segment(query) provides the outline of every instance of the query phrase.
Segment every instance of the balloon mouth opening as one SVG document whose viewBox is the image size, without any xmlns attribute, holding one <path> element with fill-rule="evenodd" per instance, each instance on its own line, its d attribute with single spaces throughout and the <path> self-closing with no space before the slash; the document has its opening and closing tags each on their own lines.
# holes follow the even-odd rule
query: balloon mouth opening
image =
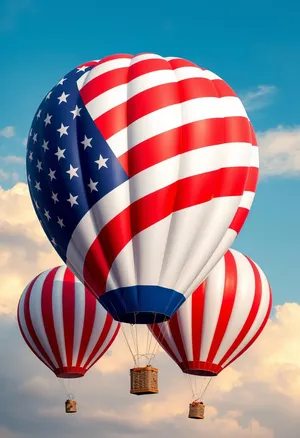
<svg viewBox="0 0 300 438">
<path fill-rule="evenodd" d="M 125 313 L 120 315 L 119 314 L 117 318 L 114 318 L 119 321 L 124 323 L 135 324 L 149 324 L 149 325 L 158 323 L 162 323 L 169 320 L 171 318 L 170 317 L 166 315 L 161 313 L 145 312 L 131 312 L 129 313 Z"/>
<path fill-rule="evenodd" d="M 63 369 L 58 369 L 54 370 L 56 377 L 66 379 L 74 379 L 79 378 L 84 376 L 86 372 L 86 370 L 78 367 L 71 367 L 67 368 L 67 367 Z"/>
<path fill-rule="evenodd" d="M 213 377 L 217 376 L 217 373 L 212 371 L 196 369 L 185 369 L 182 371 L 186 374 L 198 376 L 209 377 Z"/>
</svg>

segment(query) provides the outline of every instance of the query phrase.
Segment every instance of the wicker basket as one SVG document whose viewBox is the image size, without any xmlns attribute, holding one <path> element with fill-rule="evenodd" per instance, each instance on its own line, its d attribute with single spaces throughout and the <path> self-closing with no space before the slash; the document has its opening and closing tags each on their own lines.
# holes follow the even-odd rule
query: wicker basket
<svg viewBox="0 0 300 438">
<path fill-rule="evenodd" d="M 76 413 L 77 411 L 77 406 L 76 401 L 72 399 L 67 399 L 65 403 L 65 412 L 68 413 Z"/>
<path fill-rule="evenodd" d="M 147 367 L 142 367 L 130 369 L 131 385 L 130 393 L 137 395 L 154 394 L 158 393 L 158 369 L 150 366 L 145 366 Z"/>
<path fill-rule="evenodd" d="M 194 419 L 204 419 L 204 417 L 205 405 L 201 402 L 197 402 L 193 401 L 195 402 L 190 403 L 189 408 L 189 413 L 188 417 Z"/>
</svg>

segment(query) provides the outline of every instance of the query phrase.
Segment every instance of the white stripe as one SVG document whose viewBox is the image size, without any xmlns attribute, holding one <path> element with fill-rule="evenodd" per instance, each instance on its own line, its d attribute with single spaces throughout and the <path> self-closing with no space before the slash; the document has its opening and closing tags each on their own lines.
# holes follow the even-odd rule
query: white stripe
<svg viewBox="0 0 300 438">
<path fill-rule="evenodd" d="M 74 331 L 74 338 L 73 349 L 72 362 L 72 366 L 76 366 L 77 361 L 81 343 L 84 325 L 85 310 L 86 304 L 86 298 L 85 289 L 82 283 L 75 277 L 74 287 L 75 289 L 75 308 Z"/>
<path fill-rule="evenodd" d="M 202 69 L 198 67 L 188 66 L 190 67 L 181 67 L 174 69 L 177 79 L 177 81 L 179 81 L 190 78 L 203 78 L 211 80 L 222 80 L 221 78 L 212 72 L 208 70 Z"/>
<path fill-rule="evenodd" d="M 104 341 L 97 352 L 97 353 L 94 359 L 88 367 L 89 370 L 98 360 L 99 360 L 108 344 L 111 342 L 112 338 L 114 335 L 117 328 L 117 322 L 115 321 L 114 320 L 107 335 Z"/>
<path fill-rule="evenodd" d="M 79 90 L 85 85 L 97 77 L 107 72 L 126 67 L 129 67 L 131 60 L 130 58 L 117 58 L 119 59 L 110 60 L 92 68 L 92 69 L 81 76 L 77 81 L 77 85 Z"/>
<path fill-rule="evenodd" d="M 202 270 L 188 288 L 186 292 L 186 296 L 189 296 L 205 279 L 210 273 L 214 267 L 221 259 L 226 252 L 231 246 L 235 239 L 237 234 L 234 230 L 228 229 L 225 234 L 223 238 L 216 249 L 211 257 Z"/>
<path fill-rule="evenodd" d="M 243 194 L 242 199 L 241 197 L 241 202 L 239 206 L 241 208 L 245 208 L 249 210 L 250 210 L 251 207 L 254 200 L 255 194 L 255 192 L 247 191 L 246 190 Z"/>
<path fill-rule="evenodd" d="M 101 199 L 91 208 L 81 220 L 75 229 L 67 249 L 67 259 L 71 261 L 76 270 L 77 275 L 82 282 L 83 278 L 83 265 L 87 252 L 101 230 L 108 222 L 134 202 L 149 194 L 169 185 L 180 179 L 216 170 L 220 168 L 248 165 L 252 146 L 246 143 L 229 143 L 224 145 L 220 145 L 197 149 L 169 159 L 149 168 L 126 181 Z M 97 218 L 96 223 L 93 218 Z"/>
<path fill-rule="evenodd" d="M 180 307 L 180 311 L 177 315 L 179 330 L 183 343 L 186 355 L 188 361 L 193 361 L 193 345 L 191 341 L 192 339 L 192 322 L 191 305 L 187 304 Z"/>
<path fill-rule="evenodd" d="M 81 366 L 85 367 L 85 365 L 84 365 L 88 360 L 100 337 L 102 333 L 105 323 L 107 314 L 105 310 L 97 300 L 96 303 L 96 310 L 93 327 L 89 342 L 83 358 L 82 361 Z"/>
<path fill-rule="evenodd" d="M 25 337 L 27 341 L 35 353 L 40 359 L 40 360 L 44 361 L 51 370 L 53 370 L 53 367 L 41 353 L 32 338 L 27 327 L 26 321 L 25 319 L 24 306 L 26 295 L 29 288 L 30 284 L 29 284 L 21 295 L 19 305 L 19 321 Z"/>
<path fill-rule="evenodd" d="M 267 314 L 270 301 L 270 292 L 269 285 L 267 279 L 265 275 L 262 271 L 260 267 L 255 264 L 259 272 L 262 283 L 262 294 L 260 303 L 258 311 L 254 321 L 250 329 L 244 339 L 239 346 L 227 360 L 223 365 L 224 368 L 254 337 L 260 328 Z"/>
<path fill-rule="evenodd" d="M 150 53 L 146 53 L 144 54 L 138 55 L 132 58 L 131 63 L 131 65 L 133 65 L 139 62 L 147 60 L 158 59 L 164 60 L 166 59 L 161 56 L 156 54 Z"/>
<path fill-rule="evenodd" d="M 257 146 L 253 146 L 252 154 L 251 158 L 250 167 L 254 167 L 259 168 L 259 150 Z"/>
<path fill-rule="evenodd" d="M 66 266 L 61 266 L 57 271 L 54 278 L 52 294 L 52 307 L 55 331 L 59 350 L 62 361 L 63 366 L 66 367 L 67 365 L 66 353 L 65 344 L 63 312 L 63 282 L 66 269 Z"/>
<path fill-rule="evenodd" d="M 237 251 L 230 251 L 235 260 L 237 271 L 237 286 L 235 299 L 232 311 L 224 336 L 214 359 L 214 363 L 219 363 L 237 338 L 241 331 L 249 315 L 254 300 L 255 292 L 255 281 L 253 269 L 245 256 Z"/>
<path fill-rule="evenodd" d="M 215 332 L 219 316 L 224 294 L 225 278 L 225 260 L 223 257 L 215 267 L 212 275 L 207 278 L 205 297 L 201 341 L 202 339 L 200 354 L 200 361 L 206 361 L 208 356 Z"/>
<path fill-rule="evenodd" d="M 183 209 L 175 212 L 139 233 L 123 248 L 114 261 L 108 276 L 106 286 L 107 291 L 123 287 L 133 286 L 137 284 L 144 285 L 157 285 L 175 290 L 187 298 L 193 290 L 189 286 L 197 277 L 198 286 L 205 278 L 201 268 L 206 264 L 225 233 L 240 202 L 240 197 L 215 198 L 209 202 Z M 229 246 L 222 250 L 227 251 Z"/>
<path fill-rule="evenodd" d="M 237 97 L 224 97 L 220 98 L 214 97 L 205 97 L 190 100 L 179 104 L 171 105 L 148 114 L 140 118 L 106 140 L 114 154 L 118 157 L 142 142 L 169 130 L 174 129 L 183 125 L 206 119 L 233 117 L 239 116 L 248 118 L 242 103 Z M 92 119 L 95 116 L 91 113 Z"/>
<path fill-rule="evenodd" d="M 37 277 L 32 288 L 30 298 L 29 307 L 31 319 L 34 329 L 38 338 L 46 353 L 55 366 L 58 367 L 58 364 L 54 355 L 51 347 L 49 343 L 44 324 L 42 312 L 42 295 L 43 287 L 45 280 L 51 269 L 45 271 Z"/>
</svg>

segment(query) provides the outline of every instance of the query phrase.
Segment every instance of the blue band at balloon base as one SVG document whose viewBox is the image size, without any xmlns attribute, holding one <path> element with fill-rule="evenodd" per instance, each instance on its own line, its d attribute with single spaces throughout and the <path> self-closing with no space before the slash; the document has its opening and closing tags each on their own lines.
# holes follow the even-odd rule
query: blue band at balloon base
<svg viewBox="0 0 300 438">
<path fill-rule="evenodd" d="M 122 322 L 134 324 L 147 324 L 163 322 L 171 318 L 171 317 L 185 300 L 184 295 L 173 290 L 159 286 L 145 285 L 139 285 L 135 286 L 125 287 L 107 292 L 100 297 L 99 301 L 111 316 L 116 320 Z"/>
</svg>

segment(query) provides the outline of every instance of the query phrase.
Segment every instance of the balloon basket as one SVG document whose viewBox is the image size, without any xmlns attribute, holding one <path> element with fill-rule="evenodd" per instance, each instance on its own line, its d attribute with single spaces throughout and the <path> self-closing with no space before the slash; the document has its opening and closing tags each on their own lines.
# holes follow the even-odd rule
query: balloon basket
<svg viewBox="0 0 300 438">
<path fill-rule="evenodd" d="M 65 412 L 68 413 L 76 413 L 77 411 L 77 404 L 75 400 L 73 399 L 67 399 L 65 403 Z"/>
<path fill-rule="evenodd" d="M 204 416 L 205 406 L 202 402 L 198 402 L 194 401 L 189 405 L 189 413 L 188 417 L 192 419 L 204 419 Z"/>
<path fill-rule="evenodd" d="M 139 395 L 154 394 L 158 393 L 158 369 L 150 366 L 141 367 L 130 369 L 131 385 L 130 393 L 132 394 Z"/>
</svg>

